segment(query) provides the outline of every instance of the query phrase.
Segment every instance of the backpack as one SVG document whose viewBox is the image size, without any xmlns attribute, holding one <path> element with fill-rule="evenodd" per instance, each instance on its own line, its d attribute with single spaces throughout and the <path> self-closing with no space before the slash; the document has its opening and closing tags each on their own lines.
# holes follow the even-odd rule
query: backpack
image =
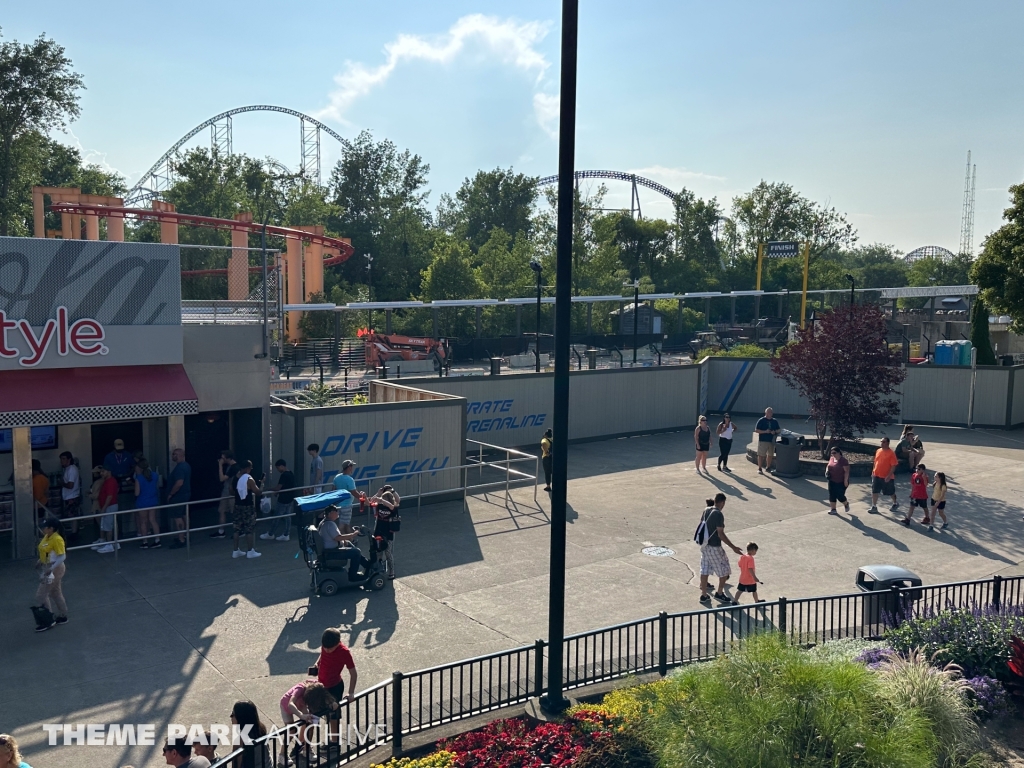
<svg viewBox="0 0 1024 768">
<path fill-rule="evenodd" d="M 713 532 L 707 525 L 707 521 L 714 507 L 710 507 L 705 510 L 695 531 L 693 539 L 695 543 L 702 547 L 707 544 Z"/>
</svg>

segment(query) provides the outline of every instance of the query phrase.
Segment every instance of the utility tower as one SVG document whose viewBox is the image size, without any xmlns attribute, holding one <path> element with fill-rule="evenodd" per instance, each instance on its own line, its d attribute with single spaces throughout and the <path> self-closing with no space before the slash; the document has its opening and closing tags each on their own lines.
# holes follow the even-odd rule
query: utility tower
<svg viewBox="0 0 1024 768">
<path fill-rule="evenodd" d="M 975 199 L 976 166 L 971 165 L 971 152 L 968 151 L 967 158 L 961 232 L 960 253 L 965 254 L 972 259 L 974 255 L 973 239 Z"/>
</svg>

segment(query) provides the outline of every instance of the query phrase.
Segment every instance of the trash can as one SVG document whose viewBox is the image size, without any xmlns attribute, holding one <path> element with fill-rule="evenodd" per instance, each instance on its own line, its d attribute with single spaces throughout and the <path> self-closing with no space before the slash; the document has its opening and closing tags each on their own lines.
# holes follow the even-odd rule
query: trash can
<svg viewBox="0 0 1024 768">
<path fill-rule="evenodd" d="M 492 376 L 496 376 L 500 375 L 502 360 L 502 358 L 498 357 L 491 357 L 490 360 L 490 373 Z"/>
<path fill-rule="evenodd" d="M 860 568 L 857 574 L 856 585 L 862 592 L 871 593 L 862 599 L 862 622 L 865 627 L 892 623 L 907 615 L 912 608 L 912 603 L 920 599 L 922 582 L 921 578 L 914 573 L 902 567 L 891 565 L 867 565 Z M 898 597 L 893 587 L 899 587 Z"/>
<path fill-rule="evenodd" d="M 783 429 L 775 447 L 775 475 L 790 478 L 798 477 L 802 474 L 799 464 L 799 454 L 803 447 L 803 436 Z"/>
<path fill-rule="evenodd" d="M 588 365 L 588 369 L 593 370 L 597 369 L 597 359 L 598 349 L 587 349 L 586 353 Z"/>
</svg>

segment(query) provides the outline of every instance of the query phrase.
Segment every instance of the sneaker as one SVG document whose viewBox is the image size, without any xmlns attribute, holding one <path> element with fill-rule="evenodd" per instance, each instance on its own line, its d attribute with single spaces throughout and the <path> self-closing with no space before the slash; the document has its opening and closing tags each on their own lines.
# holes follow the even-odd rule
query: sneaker
<svg viewBox="0 0 1024 768">
<path fill-rule="evenodd" d="M 174 539 L 169 546 L 170 549 L 178 549 L 183 548 L 187 545 L 179 539 Z"/>
<path fill-rule="evenodd" d="M 60 616 L 55 618 L 54 623 L 58 625 L 67 624 L 68 620 L 67 616 Z"/>
<path fill-rule="evenodd" d="M 95 550 L 103 546 L 107 543 L 105 539 L 98 539 L 92 543 L 91 548 Z"/>
<path fill-rule="evenodd" d="M 265 532 L 259 536 L 259 539 L 264 540 L 271 540 L 274 538 L 271 533 L 267 532 Z"/>
<path fill-rule="evenodd" d="M 726 466 L 722 468 L 724 472 L 730 473 L 733 471 L 727 466 Z"/>
<path fill-rule="evenodd" d="M 140 549 L 147 549 L 151 548 L 151 544 L 147 541 L 143 541 L 139 546 Z"/>
<path fill-rule="evenodd" d="M 765 474 L 764 473 L 762 469 L 760 467 L 758 470 L 758 474 L 761 475 Z"/>
<path fill-rule="evenodd" d="M 243 557 L 247 554 L 243 551 L 237 549 L 232 552 L 232 557 L 234 558 L 238 558 Z"/>
<path fill-rule="evenodd" d="M 940 530 L 944 530 L 947 528 L 948 524 L 949 523 L 944 523 L 940 526 Z"/>
<path fill-rule="evenodd" d="M 930 532 L 934 531 L 934 526 L 930 525 L 929 525 L 928 529 Z"/>
<path fill-rule="evenodd" d="M 849 504 L 845 504 L 847 505 L 844 505 L 844 509 L 847 514 L 850 514 L 851 509 Z"/>
<path fill-rule="evenodd" d="M 57 624 L 53 621 L 46 625 L 40 625 L 36 627 L 35 632 L 43 632 L 48 630 Z"/>
<path fill-rule="evenodd" d="M 911 526 L 911 521 L 907 519 L 905 519 L 900 521 L 900 524 L 904 525 L 905 527 L 910 528 Z"/>
<path fill-rule="evenodd" d="M 218 529 L 220 530 L 215 531 L 210 534 L 210 538 L 215 539 L 222 539 L 226 538 L 226 532 L 222 529 Z"/>
<path fill-rule="evenodd" d="M 706 594 L 702 594 L 699 599 L 699 602 L 706 604 L 710 604 L 711 602 L 711 596 Z"/>
<path fill-rule="evenodd" d="M 261 557 L 261 553 L 254 549 L 250 549 L 245 555 L 247 559 L 253 559 Z"/>
<path fill-rule="evenodd" d="M 275 540 L 281 542 L 286 542 L 290 541 L 290 535 L 287 535 L 283 534 L 281 535 L 276 537 Z"/>
<path fill-rule="evenodd" d="M 830 509 L 828 513 L 829 515 L 833 515 L 838 516 L 839 512 L 835 509 Z"/>
<path fill-rule="evenodd" d="M 731 598 L 725 594 L 720 592 L 717 592 L 713 595 L 715 599 L 722 601 L 730 602 Z"/>
<path fill-rule="evenodd" d="M 895 511 L 899 509 L 900 507 L 899 503 L 893 503 L 890 507 L 890 511 Z"/>
<path fill-rule="evenodd" d="M 109 544 L 96 548 L 97 553 L 104 554 L 111 553 L 115 552 L 115 548 L 113 544 L 107 543 Z"/>
<path fill-rule="evenodd" d="M 149 549 L 153 549 L 160 548 L 162 547 L 162 543 L 160 539 L 158 539 L 149 545 Z"/>
<path fill-rule="evenodd" d="M 868 511 L 869 514 L 878 514 L 878 510 L 876 506 L 871 506 Z"/>
</svg>

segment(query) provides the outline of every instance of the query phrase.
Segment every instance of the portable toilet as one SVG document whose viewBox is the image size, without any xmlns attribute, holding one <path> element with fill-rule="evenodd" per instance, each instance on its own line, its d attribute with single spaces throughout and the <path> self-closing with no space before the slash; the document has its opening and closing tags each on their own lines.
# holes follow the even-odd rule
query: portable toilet
<svg viewBox="0 0 1024 768">
<path fill-rule="evenodd" d="M 941 340 L 935 343 L 934 352 L 934 361 L 936 365 L 953 365 L 954 361 L 953 356 L 955 349 L 952 342 L 947 340 Z"/>
<path fill-rule="evenodd" d="M 959 364 L 967 366 L 971 365 L 972 350 L 973 346 L 970 341 L 962 341 L 960 348 L 960 359 Z"/>
</svg>

